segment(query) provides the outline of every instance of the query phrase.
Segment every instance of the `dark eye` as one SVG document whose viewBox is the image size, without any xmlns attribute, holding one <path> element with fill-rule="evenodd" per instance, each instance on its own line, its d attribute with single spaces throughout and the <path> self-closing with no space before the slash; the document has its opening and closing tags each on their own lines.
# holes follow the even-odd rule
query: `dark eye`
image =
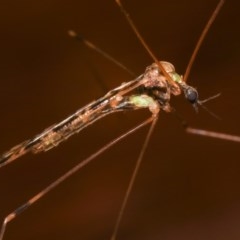
<svg viewBox="0 0 240 240">
<path fill-rule="evenodd" d="M 198 92 L 196 91 L 197 90 L 191 87 L 190 87 L 188 88 L 187 88 L 185 92 L 185 96 L 188 101 L 193 104 L 197 102 L 198 100 Z"/>
</svg>

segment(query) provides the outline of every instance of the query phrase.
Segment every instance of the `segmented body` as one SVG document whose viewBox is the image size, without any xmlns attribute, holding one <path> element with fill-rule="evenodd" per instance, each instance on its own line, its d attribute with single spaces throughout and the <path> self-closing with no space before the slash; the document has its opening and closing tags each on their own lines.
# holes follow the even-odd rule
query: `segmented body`
<svg viewBox="0 0 240 240">
<path fill-rule="evenodd" d="M 50 127 L 37 136 L 14 147 L 5 153 L 0 158 L 0 167 L 11 162 L 30 151 L 36 153 L 46 151 L 56 146 L 67 139 L 74 134 L 79 132 L 86 127 L 103 117 L 111 113 L 126 110 L 134 110 L 142 108 L 149 108 L 153 115 L 159 112 L 160 108 L 167 112 L 171 111 L 170 103 L 169 103 L 171 95 L 179 95 L 186 86 L 193 89 L 181 80 L 183 79 L 176 73 L 173 64 L 166 62 L 161 62 L 161 64 L 169 75 L 172 77 L 173 81 L 169 82 L 163 74 L 155 62 L 151 66 L 147 67 L 145 73 L 141 75 L 136 79 L 126 83 L 124 83 L 120 86 L 110 91 L 104 96 L 80 109 L 70 116 L 61 122 Z M 126 96 L 126 94 L 136 89 L 138 93 Z"/>
</svg>

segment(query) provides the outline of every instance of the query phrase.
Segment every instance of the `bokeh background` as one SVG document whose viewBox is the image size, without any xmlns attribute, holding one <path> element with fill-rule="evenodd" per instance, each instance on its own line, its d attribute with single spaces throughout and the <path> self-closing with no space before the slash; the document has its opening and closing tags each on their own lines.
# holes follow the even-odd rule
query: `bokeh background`
<svg viewBox="0 0 240 240">
<path fill-rule="evenodd" d="M 122 83 L 132 79 L 129 75 L 101 56 L 88 49 L 67 35 L 67 30 L 74 29 L 122 62 L 138 75 L 142 73 L 152 61 L 136 38 L 113 0 L 99 1 L 95 0 L 81 1 L 71 0 L 53 1 L 22 1 L 0 0 L 0 107 L 1 111 L 0 134 L 0 151 L 3 152 L 15 145 L 39 133 L 49 126 L 60 121 L 81 107 Z M 239 144 L 235 143 L 189 135 L 185 133 L 179 120 L 172 114 L 162 113 L 147 151 L 120 228 L 118 239 L 205 240 L 235 240 L 240 238 L 240 169 Z M 61 240 L 86 239 L 109 239 L 134 165 L 147 132 L 146 127 L 106 152 L 49 194 L 8 225 L 4 240 L 56 239 Z M 197 115 L 181 96 L 172 100 L 172 104 L 178 112 L 191 126 L 240 135 L 239 125 L 240 119 L 239 38 L 240 32 L 239 3 L 235 0 L 227 0 L 208 35 L 195 62 L 188 82 L 197 88 L 202 99 L 221 92 L 221 97 L 206 104 L 212 111 L 220 116 L 222 120 L 218 121 L 202 110 Z M 0 169 L 0 222 L 9 213 L 71 168 L 109 141 L 147 118 L 150 114 L 146 109 L 135 112 L 118 113 L 103 119 L 49 152 L 37 155 L 28 154 L 10 165 Z M 217 0 L 183 1 L 172 0 L 168 1 L 152 0 L 144 1 L 126 0 L 122 2 L 130 13 L 136 24 L 158 58 L 172 62 L 179 73 L 183 74 L 197 40 L 204 26 L 217 4 Z"/>
</svg>

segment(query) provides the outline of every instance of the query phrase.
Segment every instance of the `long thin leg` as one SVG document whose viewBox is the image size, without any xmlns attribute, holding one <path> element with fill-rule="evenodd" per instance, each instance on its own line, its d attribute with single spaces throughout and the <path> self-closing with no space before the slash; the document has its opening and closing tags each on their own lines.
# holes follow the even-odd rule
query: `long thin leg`
<svg viewBox="0 0 240 240">
<path fill-rule="evenodd" d="M 186 82 L 190 73 L 193 63 L 194 62 L 200 48 L 211 26 L 220 10 L 224 3 L 224 0 L 220 0 L 215 10 L 212 14 L 206 25 L 203 30 L 195 47 L 190 59 L 184 75 L 183 81 L 185 81 Z"/>
<path fill-rule="evenodd" d="M 175 83 L 172 79 L 171 77 L 166 71 L 155 55 L 146 42 L 138 30 L 136 26 L 131 18 L 129 14 L 123 6 L 120 0 L 115 0 L 117 4 L 121 10 L 128 22 L 132 29 L 143 46 L 150 56 L 158 66 L 162 72 L 168 80 L 170 82 L 174 85 L 175 85 Z"/>
<path fill-rule="evenodd" d="M 191 134 L 196 135 L 213 138 L 229 141 L 236 142 L 240 142 L 240 136 L 234 135 L 218 132 L 211 131 L 202 129 L 194 128 L 190 127 L 186 121 L 173 109 L 172 113 L 180 120 L 182 126 L 187 133 Z"/>
<path fill-rule="evenodd" d="M 233 135 L 217 132 L 210 131 L 206 130 L 193 128 L 189 127 L 188 127 L 185 129 L 187 133 L 203 136 L 208 137 L 220 139 L 229 141 L 240 142 L 240 136 Z"/>
<path fill-rule="evenodd" d="M 120 209 L 118 215 L 111 238 L 111 240 L 116 240 L 116 238 L 124 212 L 125 211 L 128 200 L 133 188 L 136 178 L 137 175 L 139 171 L 140 166 L 142 162 L 144 154 L 148 145 L 150 138 L 152 134 L 158 118 L 158 115 L 156 115 L 153 120 L 149 130 L 148 132 L 142 148 L 136 163 L 128 186 L 126 192 Z"/>
<path fill-rule="evenodd" d="M 155 119 L 154 114 L 153 116 L 149 118 L 137 126 L 131 129 L 104 146 L 99 150 L 93 154 L 71 169 L 52 183 L 40 192 L 38 193 L 26 202 L 9 214 L 5 217 L 1 228 L 0 236 L 0 240 L 2 240 L 8 223 L 10 222 L 22 213 L 48 193 L 55 188 L 61 183 L 71 176 L 79 170 L 88 164 L 98 156 L 117 143 L 131 134 L 135 132 L 146 125 L 152 122 L 155 122 Z"/>
<path fill-rule="evenodd" d="M 95 51 L 107 59 L 112 62 L 116 65 L 121 68 L 125 71 L 129 73 L 131 76 L 136 77 L 136 74 L 125 66 L 125 65 L 120 62 L 110 55 L 94 44 L 82 36 L 78 34 L 74 31 L 73 30 L 69 30 L 68 32 L 69 36 L 70 36 L 81 42 L 82 42 L 89 48 Z"/>
</svg>

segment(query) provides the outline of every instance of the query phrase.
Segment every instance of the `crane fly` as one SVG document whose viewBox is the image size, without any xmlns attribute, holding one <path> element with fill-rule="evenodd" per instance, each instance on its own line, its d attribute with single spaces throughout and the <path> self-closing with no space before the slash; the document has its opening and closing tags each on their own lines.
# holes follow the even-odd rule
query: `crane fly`
<svg viewBox="0 0 240 240">
<path fill-rule="evenodd" d="M 84 160 L 44 189 L 15 210 L 5 217 L 2 227 L 0 236 L 0 240 L 4 239 L 5 230 L 9 222 L 10 222 L 22 213 L 46 194 L 75 173 L 109 148 L 124 138 L 135 132 L 139 129 L 150 124 L 150 127 L 136 163 L 136 165 L 124 197 L 111 238 L 111 240 L 117 239 L 118 232 L 121 228 L 121 222 L 140 166 L 145 152 L 158 119 L 160 111 L 170 112 L 174 112 L 174 108 L 170 104 L 170 98 L 182 94 L 197 112 L 199 107 L 205 108 L 204 103 L 209 100 L 218 96 L 218 95 L 200 101 L 197 89 L 187 83 L 188 77 L 194 60 L 201 44 L 206 34 L 223 4 L 223 0 L 220 1 L 204 30 L 193 53 L 186 71 L 183 76 L 177 73 L 174 66 L 170 63 L 165 61 L 160 61 L 155 56 L 140 34 L 132 20 L 120 1 L 116 0 L 117 4 L 123 13 L 134 32 L 148 53 L 152 58 L 154 63 L 147 67 L 145 72 L 131 81 L 124 83 L 110 91 L 104 96 L 80 109 L 62 121 L 48 128 L 38 135 L 12 148 L 4 153 L 0 157 L 0 168 L 14 161 L 29 152 L 36 153 L 44 152 L 58 146 L 58 144 L 66 140 L 72 135 L 81 131 L 98 120 L 107 115 L 117 112 L 135 110 L 146 108 L 150 111 L 151 115 L 148 119 L 119 137 L 107 144 L 98 151 Z M 240 137 L 223 133 L 213 132 L 201 129 L 192 128 L 185 124 L 183 124 L 187 133 L 231 141 L 240 142 Z M 92 49 L 98 50 L 97 47 L 87 40 L 81 38 L 74 32 L 69 32 L 73 37 L 77 37 Z M 113 61 L 122 67 L 114 58 Z"/>
</svg>

